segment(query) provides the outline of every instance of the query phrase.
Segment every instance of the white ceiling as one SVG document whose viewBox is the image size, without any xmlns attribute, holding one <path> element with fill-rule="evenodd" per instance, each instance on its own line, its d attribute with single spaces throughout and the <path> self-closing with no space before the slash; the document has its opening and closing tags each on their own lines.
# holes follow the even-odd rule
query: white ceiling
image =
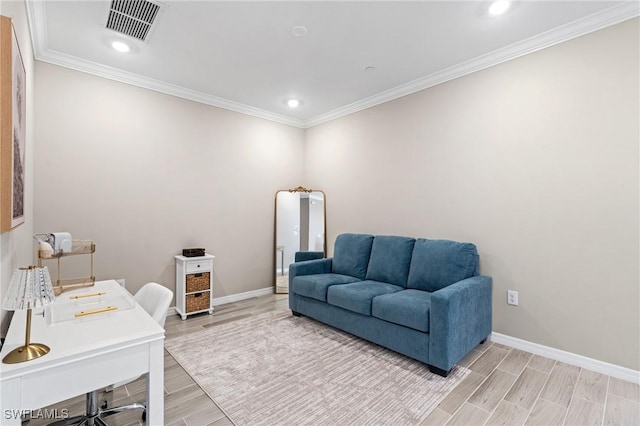
<svg viewBox="0 0 640 426">
<path fill-rule="evenodd" d="M 639 14 L 637 1 L 517 1 L 505 15 L 488 17 L 488 1 L 273 1 L 165 1 L 147 43 L 104 28 L 111 0 L 71 1 L 50 1 L 28 1 L 27 5 L 37 59 L 224 108 L 300 127 L 308 127 L 469 73 L 631 18 Z M 110 41 L 124 39 L 133 47 L 131 52 L 122 55 L 110 47 Z M 290 30 L 299 24 L 308 28 L 307 37 L 295 37 Z M 302 100 L 301 107 L 292 110 L 284 102 L 291 96 Z M 375 67 L 375 71 L 364 71 L 368 67 Z"/>
</svg>

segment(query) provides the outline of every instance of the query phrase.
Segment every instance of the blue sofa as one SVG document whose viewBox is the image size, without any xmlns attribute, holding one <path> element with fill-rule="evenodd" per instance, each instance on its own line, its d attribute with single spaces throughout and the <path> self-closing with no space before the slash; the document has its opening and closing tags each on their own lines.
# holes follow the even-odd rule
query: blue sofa
<svg viewBox="0 0 640 426">
<path fill-rule="evenodd" d="M 487 338 L 492 329 L 492 277 L 479 275 L 479 258 L 475 245 L 444 240 L 417 239 L 398 236 L 376 236 L 365 234 L 341 234 L 336 238 L 333 258 L 303 261 L 291 265 L 289 271 L 289 305 L 294 315 L 304 315 L 426 363 L 432 372 L 446 377 L 454 365 L 472 349 Z"/>
</svg>

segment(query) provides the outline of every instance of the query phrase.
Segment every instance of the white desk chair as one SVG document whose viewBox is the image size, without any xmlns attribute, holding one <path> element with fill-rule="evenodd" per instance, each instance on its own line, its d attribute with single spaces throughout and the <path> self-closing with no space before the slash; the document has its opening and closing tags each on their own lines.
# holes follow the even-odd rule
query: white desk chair
<svg viewBox="0 0 640 426">
<path fill-rule="evenodd" d="M 173 292 L 165 287 L 159 284 L 151 282 L 146 284 L 135 294 L 134 299 L 158 324 L 164 328 L 167 312 L 173 297 Z M 86 394 L 86 413 L 85 415 L 63 420 L 63 421 L 51 423 L 50 426 L 71 425 L 75 424 L 91 426 L 108 426 L 101 418 L 130 409 L 141 409 L 146 410 L 146 405 L 137 403 L 116 407 L 106 408 L 106 403 L 102 408 L 98 407 L 98 391 L 96 390 Z M 110 386 L 108 390 L 124 385 L 138 379 L 138 377 L 136 377 Z M 141 416 L 145 419 L 145 410 Z"/>
<path fill-rule="evenodd" d="M 173 297 L 173 292 L 167 288 L 157 283 L 152 282 L 146 284 L 138 291 L 134 297 L 137 303 L 141 305 L 144 310 L 162 327 L 164 328 L 167 312 Z"/>
</svg>

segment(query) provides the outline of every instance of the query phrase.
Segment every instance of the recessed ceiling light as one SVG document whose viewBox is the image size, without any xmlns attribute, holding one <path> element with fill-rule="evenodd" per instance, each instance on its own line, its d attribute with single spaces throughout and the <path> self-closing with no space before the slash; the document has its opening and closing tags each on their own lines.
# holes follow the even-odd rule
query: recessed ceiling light
<svg viewBox="0 0 640 426">
<path fill-rule="evenodd" d="M 115 41 L 111 44 L 114 49 L 119 52 L 125 53 L 130 51 L 130 47 L 125 43 L 120 41 Z"/>
<path fill-rule="evenodd" d="M 291 108 L 295 108 L 299 106 L 300 105 L 300 101 L 296 99 L 290 99 L 288 100 L 287 101 L 287 105 Z"/>
<path fill-rule="evenodd" d="M 495 16 L 500 15 L 504 13 L 510 8 L 511 4 L 512 3 L 508 0 L 497 0 L 493 2 L 489 8 L 489 14 Z"/>
<path fill-rule="evenodd" d="M 291 31 L 292 34 L 296 37 L 303 37 L 307 35 L 308 33 L 308 29 L 304 26 L 294 26 Z"/>
</svg>

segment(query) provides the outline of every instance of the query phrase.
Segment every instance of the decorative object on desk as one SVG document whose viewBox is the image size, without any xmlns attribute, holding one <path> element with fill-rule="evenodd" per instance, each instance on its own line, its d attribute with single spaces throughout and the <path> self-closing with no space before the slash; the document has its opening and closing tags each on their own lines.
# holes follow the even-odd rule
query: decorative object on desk
<svg viewBox="0 0 640 426">
<path fill-rule="evenodd" d="M 203 248 L 188 248 L 182 250 L 182 255 L 186 257 L 197 257 L 204 256 L 205 254 L 205 249 Z"/>
<path fill-rule="evenodd" d="M 72 249 L 72 238 L 70 232 L 56 232 L 49 235 L 53 239 L 51 244 L 55 253 L 70 253 Z"/>
<path fill-rule="evenodd" d="M 81 299 L 90 297 L 101 296 L 106 295 L 106 292 L 96 292 L 94 293 L 90 293 L 78 295 L 71 296 L 68 298 L 73 299 Z"/>
<path fill-rule="evenodd" d="M 99 318 L 113 315 L 114 313 L 135 308 L 136 303 L 133 297 L 126 291 L 106 292 L 97 287 L 97 291 L 85 291 L 82 289 L 77 290 L 68 295 L 61 295 L 56 299 L 56 303 L 49 307 L 45 313 L 45 318 L 47 325 L 54 325 L 86 319 Z"/>
<path fill-rule="evenodd" d="M 113 311 L 118 309 L 117 306 L 108 306 L 104 308 L 95 309 L 87 311 L 82 311 L 75 313 L 75 317 L 82 317 L 90 315 L 96 314 Z"/>
<path fill-rule="evenodd" d="M 42 258 L 49 258 L 53 257 L 54 251 L 52 247 L 48 242 L 44 241 L 40 241 L 38 244 L 38 249 L 39 257 Z"/>
<path fill-rule="evenodd" d="M 57 255 L 67 254 L 72 252 L 73 244 L 72 235 L 68 232 L 53 232 L 55 233 L 35 234 L 34 237 L 39 243 L 39 249 L 48 252 L 50 247 L 52 252 L 49 257 L 53 257 Z M 48 253 L 42 253 L 41 257 L 45 258 Z"/>
<path fill-rule="evenodd" d="M 32 308 L 36 308 L 43 307 L 51 303 L 55 300 L 51 279 L 47 267 L 43 267 L 29 266 L 29 267 L 16 269 L 11 279 L 7 293 L 2 303 L 2 307 L 7 310 L 27 310 L 25 345 L 17 348 L 6 355 L 3 360 L 3 363 L 18 363 L 35 359 L 47 354 L 50 350 L 48 346 L 38 343 L 31 343 L 30 339 Z"/>
<path fill-rule="evenodd" d="M 67 232 L 56 232 L 54 233 L 48 233 L 34 234 L 34 238 L 38 243 L 38 266 L 42 266 L 44 260 L 53 259 L 57 259 L 56 279 L 54 283 L 54 293 L 56 296 L 66 291 L 73 290 L 78 288 L 94 286 L 95 281 L 93 255 L 95 251 L 95 243 L 91 240 L 76 240 L 71 238 L 71 234 Z M 79 278 L 73 278 L 61 279 L 61 257 L 90 254 L 90 275 Z"/>
<path fill-rule="evenodd" d="M 0 15 L 0 94 L 0 150 L 1 154 L 0 159 L 0 232 L 8 231 L 25 222 L 24 206 L 25 196 L 25 159 L 26 131 L 26 73 L 16 35 L 10 18 Z"/>
</svg>

